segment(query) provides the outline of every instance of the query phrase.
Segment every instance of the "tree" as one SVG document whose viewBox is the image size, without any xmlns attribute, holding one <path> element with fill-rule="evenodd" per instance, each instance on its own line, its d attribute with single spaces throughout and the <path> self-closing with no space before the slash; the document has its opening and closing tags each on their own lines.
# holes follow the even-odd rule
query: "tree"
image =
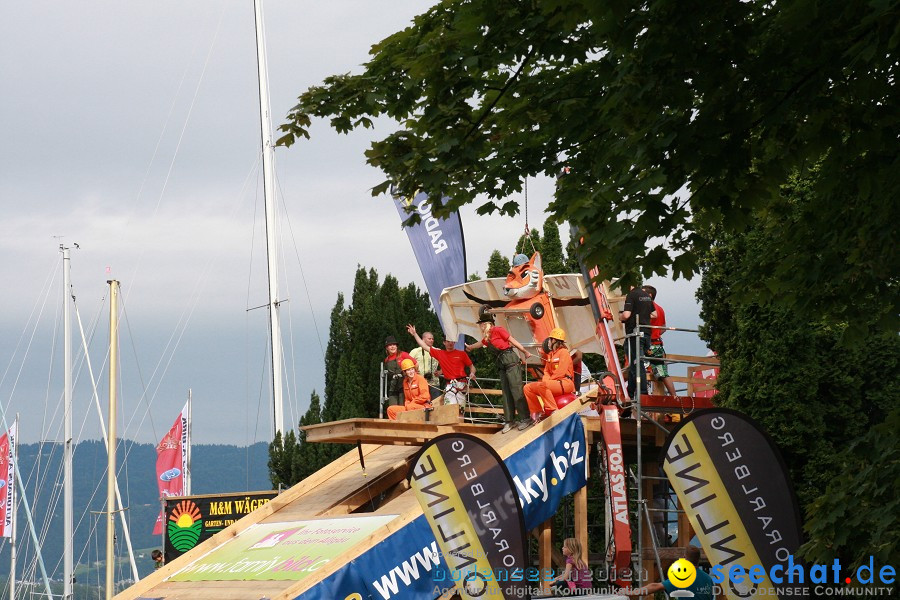
<svg viewBox="0 0 900 600">
<path fill-rule="evenodd" d="M 373 125 L 373 117 L 386 116 L 398 121 L 400 130 L 372 143 L 366 158 L 388 176 L 372 193 L 380 194 L 392 186 L 406 196 L 422 188 L 452 199 L 434 214 L 440 217 L 478 199 L 478 213 L 516 214 L 524 179 L 541 174 L 560 178 L 552 210 L 554 220 L 571 222 L 584 239 L 585 259 L 605 273 L 623 273 L 625 286 L 641 275 L 691 276 L 698 272 L 701 253 L 713 244 L 711 224 L 727 234 L 740 233 L 759 218 L 784 209 L 779 189 L 795 170 L 807 176 L 814 165 L 821 165 L 809 182 L 819 202 L 803 221 L 799 238 L 817 241 L 817 253 L 793 252 L 795 236 L 771 238 L 779 268 L 769 272 L 749 271 L 734 281 L 737 292 L 767 303 L 775 295 L 784 305 L 837 322 L 861 325 L 852 299 L 861 289 L 883 299 L 875 326 L 896 331 L 900 312 L 897 191 L 899 174 L 896 147 L 900 108 L 896 98 L 899 3 L 856 0 L 735 1 L 708 3 L 695 0 L 507 2 L 447 0 L 415 18 L 411 26 L 374 45 L 362 74 L 333 76 L 303 93 L 283 126 L 283 146 L 309 134 L 311 117 L 326 117 L 339 133 Z M 825 288 L 828 293 L 806 294 L 808 287 Z"/>
<path fill-rule="evenodd" d="M 440 332 L 440 324 L 432 308 L 429 296 L 411 283 L 402 289 L 394 276 L 387 275 L 381 283 L 376 271 L 359 266 L 355 275 L 351 305 L 346 307 L 343 295 L 339 294 L 332 311 L 329 338 L 325 359 L 325 403 L 321 407 L 319 394 L 312 393 L 308 410 L 300 421 L 300 426 L 351 418 L 372 418 L 378 416 L 380 366 L 385 356 L 384 341 L 388 335 L 395 336 L 404 350 L 412 349 L 416 342 L 406 333 L 405 324 L 414 323 L 422 331 Z M 269 470 L 273 485 L 293 485 L 347 452 L 352 446 L 337 444 L 308 444 L 302 431 L 297 435 L 291 430 L 282 437 L 278 435 L 270 446 Z"/>
<path fill-rule="evenodd" d="M 306 442 L 306 432 L 300 429 L 297 436 L 297 448 L 293 455 L 292 468 L 292 483 L 302 480 L 309 476 L 329 462 L 329 453 L 325 452 L 323 444 L 315 444 Z M 320 396 L 313 390 L 310 399 L 310 404 L 308 410 L 301 418 L 299 423 L 300 427 L 322 423 Z"/>
<path fill-rule="evenodd" d="M 545 274 L 557 274 L 568 273 L 563 255 L 563 250 L 558 225 L 550 219 L 544 221 L 543 230 L 543 235 L 541 240 L 542 252 L 542 263 Z"/>
<path fill-rule="evenodd" d="M 494 250 L 490 256 L 486 271 L 486 277 L 489 278 L 506 277 L 510 269 L 510 262 L 508 258 L 501 254 L 499 250 Z"/>
<path fill-rule="evenodd" d="M 701 335 L 718 354 L 721 362 L 717 402 L 752 416 L 773 439 L 783 455 L 807 521 L 809 541 L 804 550 L 809 560 L 840 557 L 844 564 L 853 564 L 876 550 L 859 540 L 885 540 L 878 552 L 890 553 L 890 525 L 900 517 L 900 504 L 886 500 L 895 497 L 896 485 L 889 481 L 896 469 L 896 452 L 872 452 L 886 443 L 870 439 L 872 430 L 884 431 L 884 417 L 896 404 L 896 390 L 900 382 L 900 341 L 893 331 L 881 331 L 864 340 L 846 334 L 849 323 L 836 323 L 820 314 L 800 312 L 777 303 L 764 303 L 736 292 L 733 283 L 766 262 L 774 239 L 796 230 L 817 201 L 806 178 L 795 178 L 782 189 L 784 210 L 753 223 L 743 234 L 715 233 L 716 244 L 705 254 L 702 283 L 697 295 L 702 305 Z M 865 328 L 877 331 L 878 298 L 862 290 L 854 297 Z M 850 489 L 855 497 L 866 491 L 866 504 L 876 513 L 843 519 L 848 512 L 866 512 L 854 502 L 844 506 Z M 876 472 L 888 479 L 862 486 L 860 473 Z M 798 238 L 797 251 L 811 251 Z M 839 488 L 845 491 L 837 497 L 828 491 Z M 806 288 L 807 294 L 821 293 L 819 288 Z"/>
<path fill-rule="evenodd" d="M 516 244 L 516 254 L 524 254 L 529 257 L 536 252 L 542 252 L 542 242 L 540 232 L 535 228 L 531 228 L 527 233 L 520 236 Z"/>
</svg>

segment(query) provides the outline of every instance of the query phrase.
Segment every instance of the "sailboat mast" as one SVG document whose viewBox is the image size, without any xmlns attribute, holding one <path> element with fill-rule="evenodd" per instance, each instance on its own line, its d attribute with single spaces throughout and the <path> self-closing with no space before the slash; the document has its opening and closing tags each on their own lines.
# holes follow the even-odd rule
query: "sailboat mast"
<svg viewBox="0 0 900 600">
<path fill-rule="evenodd" d="M 262 0 L 254 0 L 256 31 L 261 133 L 261 141 L 263 157 L 264 187 L 268 268 L 269 318 L 270 330 L 274 433 L 283 432 L 282 365 L 282 357 L 277 280 L 277 241 L 275 188 L 274 177 L 274 150 L 268 89 L 267 68 L 262 9 Z"/>
<path fill-rule="evenodd" d="M 71 600 L 73 596 L 73 558 L 74 554 L 73 539 L 73 446 L 72 423 L 72 348 L 71 325 L 71 308 L 70 249 L 61 246 L 63 258 L 64 370 L 64 474 L 64 577 L 63 600 Z"/>
<path fill-rule="evenodd" d="M 114 571 L 115 563 L 114 558 L 115 502 L 116 460 L 116 399 L 118 356 L 117 308 L 119 291 L 119 282 L 115 280 L 109 280 L 110 292 L 110 334 L 109 367 L 108 452 L 107 499 L 106 524 L 107 528 L 106 543 L 106 585 L 105 596 L 107 600 L 111 600 L 114 594 Z"/>
<path fill-rule="evenodd" d="M 8 497 L 10 501 L 7 507 L 7 511 L 11 511 L 10 528 L 10 571 L 9 578 L 10 600 L 16 599 L 16 572 L 17 550 L 17 540 L 16 531 L 17 523 L 16 495 L 15 486 L 10 486 Z M 18 463 L 18 453 L 17 446 L 19 414 L 17 412 L 14 423 L 14 429 L 16 433 L 16 443 L 12 444 L 14 440 L 10 440 L 12 457 L 15 465 Z"/>
</svg>

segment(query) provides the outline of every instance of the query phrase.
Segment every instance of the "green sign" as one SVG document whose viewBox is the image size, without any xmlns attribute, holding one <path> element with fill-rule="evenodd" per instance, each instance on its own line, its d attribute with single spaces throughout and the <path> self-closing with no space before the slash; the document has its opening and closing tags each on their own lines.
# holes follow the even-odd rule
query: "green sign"
<svg viewBox="0 0 900 600">
<path fill-rule="evenodd" d="M 194 562 L 171 577 L 172 581 L 298 580 L 320 569 L 395 518 L 396 514 L 372 516 L 258 524 L 251 526 L 240 534 Z"/>
</svg>

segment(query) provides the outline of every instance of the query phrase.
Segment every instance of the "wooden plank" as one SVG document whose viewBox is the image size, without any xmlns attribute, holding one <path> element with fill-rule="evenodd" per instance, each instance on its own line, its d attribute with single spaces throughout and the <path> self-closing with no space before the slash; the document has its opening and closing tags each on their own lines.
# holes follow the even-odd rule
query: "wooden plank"
<svg viewBox="0 0 900 600">
<path fill-rule="evenodd" d="M 502 390 L 493 389 L 475 388 L 469 388 L 469 395 L 476 394 L 480 394 L 494 396 L 502 396 Z"/>
<path fill-rule="evenodd" d="M 576 491 L 574 495 L 574 523 L 575 537 L 579 542 L 585 557 L 588 550 L 588 532 L 587 485 Z"/>
<path fill-rule="evenodd" d="M 543 578 L 543 574 L 552 571 L 552 557 L 553 553 L 552 536 L 552 526 L 553 520 L 552 517 L 540 525 L 539 538 L 539 569 L 541 573 L 541 579 L 540 584 L 544 593 L 549 592 L 550 581 Z"/>
<path fill-rule="evenodd" d="M 351 443 L 362 442 L 368 444 L 405 445 L 421 445 L 433 438 L 446 433 L 466 433 L 478 436 L 493 435 L 501 426 L 497 424 L 481 424 L 459 423 L 452 425 L 390 421 L 379 419 L 350 419 L 341 421 L 308 426 L 303 428 L 307 435 L 306 441 L 324 443 Z"/>
<path fill-rule="evenodd" d="M 458 423 L 460 419 L 460 413 L 459 406 L 455 404 L 435 406 L 432 410 L 422 410 L 406 411 L 398 414 L 398 421 L 406 422 L 427 423 L 425 422 L 441 425 L 450 425 Z"/>
</svg>

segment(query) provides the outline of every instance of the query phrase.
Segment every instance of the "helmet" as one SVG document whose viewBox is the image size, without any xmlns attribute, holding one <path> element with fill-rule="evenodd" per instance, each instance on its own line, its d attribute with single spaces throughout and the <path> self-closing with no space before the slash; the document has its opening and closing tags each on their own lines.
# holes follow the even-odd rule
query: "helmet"
<svg viewBox="0 0 900 600">
<path fill-rule="evenodd" d="M 407 358 L 407 359 L 402 360 L 400 364 L 400 368 L 404 371 L 412 368 L 416 368 L 416 366 L 415 362 L 411 359 Z"/>
<path fill-rule="evenodd" d="M 528 263 L 530 258 L 524 254 L 516 254 L 513 259 L 512 264 L 513 267 Z"/>
<path fill-rule="evenodd" d="M 484 304 L 479 309 L 479 317 L 477 323 L 484 323 L 482 322 L 494 323 L 495 321 L 494 315 L 490 312 L 491 308 L 490 305 Z"/>
<path fill-rule="evenodd" d="M 566 335 L 565 331 L 560 327 L 555 328 L 549 333 L 549 337 L 565 342 L 566 340 Z"/>
</svg>

